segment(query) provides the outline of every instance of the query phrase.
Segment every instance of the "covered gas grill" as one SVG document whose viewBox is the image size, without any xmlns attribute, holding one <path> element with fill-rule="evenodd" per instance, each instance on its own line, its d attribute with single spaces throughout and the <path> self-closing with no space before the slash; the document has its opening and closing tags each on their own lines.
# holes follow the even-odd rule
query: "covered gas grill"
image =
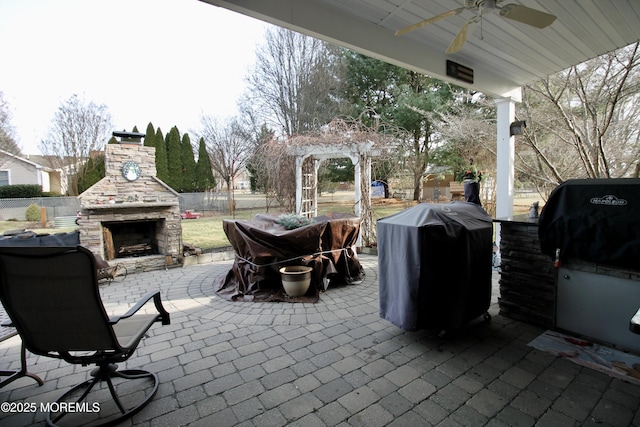
<svg viewBox="0 0 640 427">
<path fill-rule="evenodd" d="M 630 331 L 629 324 L 640 306 L 640 179 L 590 179 L 568 181 L 555 188 L 539 217 L 539 238 L 542 252 L 558 262 L 557 274 L 556 327 L 588 337 L 636 351 L 640 351 L 640 337 Z"/>
<path fill-rule="evenodd" d="M 487 319 L 491 297 L 492 277 L 492 220 L 481 207 L 473 203 L 453 202 L 454 203 L 432 204 L 422 203 L 414 207 L 377 221 L 378 241 L 378 272 L 380 307 L 380 316 L 404 330 L 429 329 L 446 332 L 458 329 L 474 319 L 484 314 Z"/>
</svg>

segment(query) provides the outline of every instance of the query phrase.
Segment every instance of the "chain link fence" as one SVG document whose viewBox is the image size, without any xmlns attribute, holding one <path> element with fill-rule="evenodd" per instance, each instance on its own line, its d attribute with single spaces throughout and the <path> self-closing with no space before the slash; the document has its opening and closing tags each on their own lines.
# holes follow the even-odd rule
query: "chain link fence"
<svg viewBox="0 0 640 427">
<path fill-rule="evenodd" d="M 52 219 L 56 217 L 71 216 L 76 216 L 77 211 L 80 210 L 80 200 L 76 197 L 41 197 L 37 198 L 22 198 L 0 199 L 0 220 L 6 221 L 9 220 L 26 221 L 26 208 L 32 204 L 35 204 L 42 208 L 46 208 L 46 215 L 47 219 Z"/>
<path fill-rule="evenodd" d="M 57 218 L 68 217 L 76 217 L 77 213 L 81 208 L 79 198 L 73 197 L 54 197 L 22 198 L 0 199 L 0 221 L 6 221 L 10 220 L 21 221 L 25 221 L 27 207 L 33 204 L 46 209 L 46 217 L 48 221 L 53 221 Z M 228 193 L 224 192 L 206 192 L 204 193 L 183 193 L 179 194 L 179 205 L 181 211 L 189 210 L 203 212 L 224 212 L 228 210 Z"/>
<path fill-rule="evenodd" d="M 209 211 L 212 212 L 223 212 L 228 211 L 228 192 L 204 192 L 202 193 L 180 193 L 180 208 L 181 212 L 188 210 L 203 212 Z"/>
</svg>

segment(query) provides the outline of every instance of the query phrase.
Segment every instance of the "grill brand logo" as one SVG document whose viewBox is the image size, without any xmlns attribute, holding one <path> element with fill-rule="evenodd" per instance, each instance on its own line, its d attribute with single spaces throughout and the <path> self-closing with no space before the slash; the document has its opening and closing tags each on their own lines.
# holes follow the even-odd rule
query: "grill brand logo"
<svg viewBox="0 0 640 427">
<path fill-rule="evenodd" d="M 591 204 L 599 205 L 614 206 L 623 206 L 627 204 L 627 200 L 623 199 L 619 199 L 613 195 L 608 195 L 601 197 L 595 197 L 590 199 Z"/>
</svg>

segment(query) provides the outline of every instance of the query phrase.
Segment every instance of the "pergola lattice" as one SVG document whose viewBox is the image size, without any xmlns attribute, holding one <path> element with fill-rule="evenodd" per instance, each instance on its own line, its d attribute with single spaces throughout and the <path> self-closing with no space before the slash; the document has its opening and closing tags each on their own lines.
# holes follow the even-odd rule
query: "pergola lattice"
<svg viewBox="0 0 640 427">
<path fill-rule="evenodd" d="M 386 144 L 386 136 L 369 129 L 363 129 L 361 125 L 337 119 L 329 124 L 323 131 L 316 134 L 292 138 L 288 152 L 295 157 L 296 185 L 296 213 L 310 218 L 317 215 L 317 179 L 319 167 L 322 161 L 334 158 L 349 158 L 354 166 L 354 212 L 361 220 L 360 235 L 357 246 L 368 246 L 375 242 L 375 236 L 371 204 L 371 170 L 372 158 L 380 155 L 381 150 Z"/>
</svg>

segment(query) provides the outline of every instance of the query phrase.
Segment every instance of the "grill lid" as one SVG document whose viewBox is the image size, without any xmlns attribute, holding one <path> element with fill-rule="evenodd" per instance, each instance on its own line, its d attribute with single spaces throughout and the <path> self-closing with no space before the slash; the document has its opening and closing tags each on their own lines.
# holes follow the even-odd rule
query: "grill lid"
<svg viewBox="0 0 640 427">
<path fill-rule="evenodd" d="M 560 258 L 565 259 L 576 259 L 619 267 L 636 269 L 640 268 L 640 179 L 581 179 L 567 181 L 554 189 L 542 211 L 539 220 L 539 237 L 543 253 L 555 258 L 556 249 L 560 249 Z"/>
</svg>

